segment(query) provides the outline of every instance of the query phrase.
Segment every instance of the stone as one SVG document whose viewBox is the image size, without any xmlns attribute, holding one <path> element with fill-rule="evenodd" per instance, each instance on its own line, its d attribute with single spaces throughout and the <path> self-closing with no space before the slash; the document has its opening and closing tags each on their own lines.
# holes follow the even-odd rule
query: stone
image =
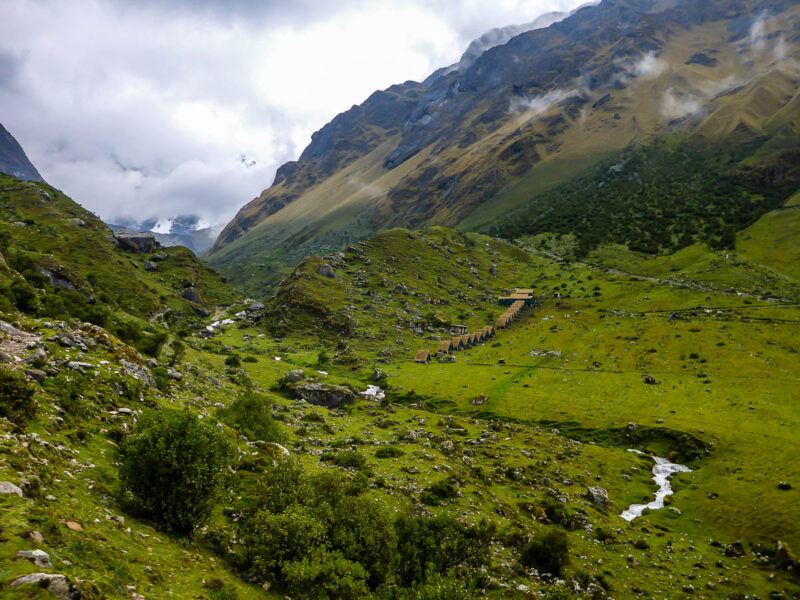
<svg viewBox="0 0 800 600">
<path fill-rule="evenodd" d="M 127 230 L 121 230 L 114 233 L 114 238 L 122 249 L 139 254 L 147 254 L 152 253 L 155 248 L 156 240 L 154 234 L 147 232 L 142 232 Z"/>
<path fill-rule="evenodd" d="M 286 376 L 286 383 L 296 383 L 301 381 L 306 378 L 304 371 L 300 369 L 296 369 L 290 371 Z"/>
<path fill-rule="evenodd" d="M 788 482 L 784 481 L 782 481 L 778 483 L 778 489 L 782 490 L 787 491 L 792 489 L 792 485 Z"/>
<path fill-rule="evenodd" d="M 27 535 L 35 544 L 40 545 L 44 543 L 44 538 L 42 534 L 37 530 L 33 530 Z"/>
<path fill-rule="evenodd" d="M 36 585 L 44 588 L 59 600 L 80 600 L 81 594 L 80 589 L 64 575 L 60 574 L 42 573 L 34 573 L 18 577 L 11 582 L 10 588 L 15 589 L 24 585 Z"/>
<path fill-rule="evenodd" d="M 682 514 L 680 510 L 678 508 L 670 506 L 668 509 L 669 511 L 678 516 L 679 516 Z"/>
<path fill-rule="evenodd" d="M 70 221 L 71 222 L 76 225 L 80 227 L 85 227 L 86 224 L 85 221 L 79 218 L 71 218 Z"/>
<path fill-rule="evenodd" d="M 150 261 L 155 262 L 160 262 L 165 260 L 169 257 L 168 256 L 165 252 L 160 252 L 155 254 L 150 257 Z"/>
<path fill-rule="evenodd" d="M 290 389 L 295 398 L 304 400 L 312 404 L 330 409 L 337 408 L 347 404 L 352 404 L 355 400 L 356 395 L 349 388 L 342 386 L 311 382 L 298 382 Z"/>
<path fill-rule="evenodd" d="M 597 486 L 588 487 L 586 495 L 590 502 L 596 505 L 603 507 L 607 506 L 608 502 L 609 502 L 608 493 L 604 488 Z"/>
<path fill-rule="evenodd" d="M 181 294 L 181 297 L 186 300 L 197 303 L 200 299 L 199 294 L 196 288 L 192 286 L 184 288 Z"/>
<path fill-rule="evenodd" d="M 317 268 L 317 272 L 320 276 L 331 279 L 336 279 L 336 274 L 330 265 L 326 263 L 321 263 Z"/>
<path fill-rule="evenodd" d="M 452 441 L 450 440 L 446 440 L 440 445 L 440 449 L 443 454 L 451 454 L 454 450 L 454 445 Z"/>
<path fill-rule="evenodd" d="M 26 359 L 26 363 L 35 365 L 39 366 L 44 365 L 47 361 L 47 354 L 45 350 L 41 348 L 36 348 L 36 350 Z"/>
<path fill-rule="evenodd" d="M 146 261 L 144 264 L 144 270 L 148 272 L 158 271 L 158 264 L 152 261 Z"/>
<path fill-rule="evenodd" d="M 0 483 L 0 494 L 15 495 L 19 496 L 20 498 L 24 497 L 22 489 L 16 485 L 10 482 L 4 481 Z"/>
<path fill-rule="evenodd" d="M 44 383 L 48 376 L 47 373 L 38 369 L 30 369 L 25 373 L 33 380 L 40 384 Z"/>
<path fill-rule="evenodd" d="M 779 540 L 776 546 L 775 559 L 775 563 L 778 568 L 785 569 L 791 567 L 796 568 L 800 564 L 796 556 L 791 549 L 788 544 Z"/>
<path fill-rule="evenodd" d="M 644 377 L 644 383 L 648 385 L 655 385 L 657 382 L 655 378 L 649 375 Z"/>
<path fill-rule="evenodd" d="M 745 551 L 742 542 L 737 541 L 725 547 L 724 553 L 726 557 L 734 558 L 735 557 L 740 557 L 744 556 Z"/>
<path fill-rule="evenodd" d="M 12 355 L 4 351 L 0 351 L 0 363 L 10 363 L 14 362 Z"/>
<path fill-rule="evenodd" d="M 52 563 L 49 555 L 42 550 L 36 549 L 37 550 L 27 551 L 21 550 L 17 552 L 17 558 L 25 558 L 32 561 L 36 565 L 43 568 L 52 568 Z"/>
</svg>

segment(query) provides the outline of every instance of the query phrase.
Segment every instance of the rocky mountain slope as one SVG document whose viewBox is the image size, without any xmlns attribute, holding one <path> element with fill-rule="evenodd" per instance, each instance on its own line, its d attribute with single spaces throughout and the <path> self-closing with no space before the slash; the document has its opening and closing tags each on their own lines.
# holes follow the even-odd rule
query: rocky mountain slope
<svg viewBox="0 0 800 600">
<path fill-rule="evenodd" d="M 786 0 L 752 1 L 657 2 L 650 0 L 610 0 L 585 8 L 547 28 L 526 32 L 481 54 L 467 69 L 446 71 L 421 83 L 408 82 L 377 93 L 319 130 L 298 161 L 280 167 L 273 186 L 243 208 L 222 233 L 208 254 L 210 263 L 255 294 L 269 292 L 290 267 L 307 255 L 336 249 L 387 227 L 441 224 L 468 229 L 484 228 L 515 209 L 536 205 L 541 194 L 574 180 L 605 160 L 612 167 L 637 148 L 661 139 L 670 146 L 702 155 L 715 177 L 731 178 L 750 186 L 754 195 L 775 183 L 790 189 L 799 185 L 796 164 L 799 115 L 797 5 Z M 563 230 L 545 221 L 531 233 Z M 721 226 L 739 228 L 748 225 L 720 217 Z M 753 219 L 773 206 L 767 202 L 753 214 Z M 595 191 L 575 188 L 578 208 L 582 193 Z"/>
<path fill-rule="evenodd" d="M 22 148 L 14 137 L 0 123 L 0 172 L 25 181 L 44 181 L 36 169 L 30 161 Z"/>
</svg>

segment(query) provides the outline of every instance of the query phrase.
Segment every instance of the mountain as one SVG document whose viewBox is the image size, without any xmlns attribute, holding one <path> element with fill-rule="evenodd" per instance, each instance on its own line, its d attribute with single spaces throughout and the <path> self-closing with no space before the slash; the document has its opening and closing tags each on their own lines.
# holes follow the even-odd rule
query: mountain
<svg viewBox="0 0 800 600">
<path fill-rule="evenodd" d="M 196 254 L 200 254 L 212 245 L 218 233 L 215 229 L 206 225 L 195 215 L 184 215 L 174 218 L 157 220 L 153 219 L 142 222 L 138 222 L 130 220 L 125 220 L 109 225 L 112 230 L 128 229 L 151 232 L 159 243 L 165 247 L 184 246 Z"/>
<path fill-rule="evenodd" d="M 44 180 L 30 161 L 22 148 L 14 137 L 0 123 L 0 173 L 4 173 L 25 181 L 36 181 L 43 182 Z"/>
<path fill-rule="evenodd" d="M 798 5 L 788 0 L 753 1 L 606 0 L 595 6 L 588 6 L 545 28 L 527 31 L 482 53 L 465 70 L 445 70 L 421 83 L 407 82 L 382 91 L 337 117 L 317 133 L 297 161 L 281 166 L 271 187 L 240 210 L 206 255 L 211 264 L 253 294 L 268 294 L 295 263 L 309 255 L 333 251 L 388 227 L 438 225 L 488 231 L 513 211 L 535 208 L 541 195 L 579 180 L 591 185 L 599 183 L 592 169 L 620 164 L 638 150 L 663 142 L 661 149 L 700 156 L 716 181 L 734 180 L 755 197 L 778 182 L 782 198 L 800 183 L 797 167 L 800 103 L 798 96 Z M 750 211 L 738 210 L 718 216 L 720 229 L 714 230 L 709 215 L 698 231 L 673 232 L 684 245 L 696 239 L 726 239 L 781 201 L 778 196 Z M 638 225 L 634 231 L 621 231 L 614 242 L 630 235 L 636 247 L 658 247 Z M 523 233 L 562 233 L 570 228 L 550 220 Z M 580 195 L 595 189 L 572 188 L 573 206 L 581 207 Z M 563 209 L 564 221 L 578 220 L 574 208 Z M 499 233 L 512 231 L 501 223 Z"/>
</svg>

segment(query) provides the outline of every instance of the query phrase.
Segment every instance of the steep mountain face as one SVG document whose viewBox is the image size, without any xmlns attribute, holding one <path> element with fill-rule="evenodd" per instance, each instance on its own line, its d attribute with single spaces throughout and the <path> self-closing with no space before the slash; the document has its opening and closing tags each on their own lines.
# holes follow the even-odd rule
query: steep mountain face
<svg viewBox="0 0 800 600">
<path fill-rule="evenodd" d="M 540 194 L 583 175 L 604 160 L 659 139 L 705 155 L 725 154 L 712 168 L 756 185 L 800 186 L 797 164 L 800 109 L 798 56 L 800 8 L 790 0 L 753 1 L 606 0 L 599 5 L 585 7 L 548 27 L 525 32 L 480 54 L 466 69 L 444 69 L 420 84 L 409 82 L 372 95 L 364 104 L 342 114 L 317 133 L 298 161 L 280 168 L 273 185 L 245 207 L 225 229 L 209 252 L 209 262 L 252 293 L 268 293 L 289 267 L 310 254 L 327 252 L 391 226 L 415 227 L 434 224 L 481 230 L 510 212 L 536 202 Z M 745 226 L 761 214 L 757 211 L 741 225 Z"/>
<path fill-rule="evenodd" d="M 0 173 L 4 173 L 12 176 L 24 181 L 38 181 L 43 182 L 44 180 L 30 161 L 22 148 L 15 138 L 0 123 Z"/>
<path fill-rule="evenodd" d="M 215 240 L 218 230 L 207 226 L 195 215 L 185 215 L 170 219 L 164 219 L 160 221 L 153 219 L 144 222 L 124 221 L 108 225 L 113 231 L 131 229 L 151 232 L 159 243 L 164 247 L 184 246 L 196 254 L 200 254 L 211 246 Z"/>
</svg>

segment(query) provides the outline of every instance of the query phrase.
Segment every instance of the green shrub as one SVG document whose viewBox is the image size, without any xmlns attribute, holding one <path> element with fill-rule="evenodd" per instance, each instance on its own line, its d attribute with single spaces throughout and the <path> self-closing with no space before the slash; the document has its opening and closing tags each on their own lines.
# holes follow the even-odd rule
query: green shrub
<svg viewBox="0 0 800 600">
<path fill-rule="evenodd" d="M 22 374 L 5 367 L 0 367 L 0 416 L 7 418 L 17 426 L 23 426 L 34 416 L 36 409 L 36 403 L 34 399 L 35 388 L 27 382 Z"/>
<path fill-rule="evenodd" d="M 156 358 L 159 356 L 161 349 L 168 338 L 167 332 L 163 331 L 158 331 L 145 335 L 143 335 L 135 345 L 136 349 L 144 354 Z"/>
<path fill-rule="evenodd" d="M 304 600 L 352 600 L 371 598 L 366 583 L 366 572 L 360 564 L 348 560 L 339 553 L 316 550 L 301 560 L 288 564 L 285 569 L 285 576 L 287 588 L 293 598 Z"/>
<path fill-rule="evenodd" d="M 537 534 L 523 547 L 520 559 L 521 564 L 555 576 L 560 576 L 569 560 L 569 548 L 568 537 L 563 530 L 552 528 L 546 531 Z"/>
<path fill-rule="evenodd" d="M 425 582 L 430 574 L 443 573 L 453 568 L 463 566 L 479 567 L 487 563 L 489 557 L 488 550 L 495 533 L 494 525 L 484 521 L 473 527 L 462 524 L 452 516 L 422 517 L 402 516 L 395 521 L 395 528 L 397 535 L 398 561 L 400 582 L 408 586 Z"/>
<path fill-rule="evenodd" d="M 231 367 L 241 367 L 241 362 L 238 355 L 232 354 L 225 359 L 225 365 Z"/>
<path fill-rule="evenodd" d="M 248 390 L 228 406 L 217 411 L 218 418 L 233 429 L 250 440 L 258 440 L 274 442 L 282 442 L 285 437 L 279 426 L 271 414 L 272 406 L 271 402 L 264 396 L 255 392 Z"/>
<path fill-rule="evenodd" d="M 415 588 L 411 593 L 407 595 L 408 600 L 470 600 L 482 597 L 477 595 L 473 588 L 460 579 L 437 574 L 431 577 L 429 581 Z"/>
<path fill-rule="evenodd" d="M 345 468 L 361 469 L 366 466 L 367 461 L 364 455 L 357 451 L 344 450 L 337 453 L 333 456 L 332 461 L 335 465 Z"/>
<path fill-rule="evenodd" d="M 219 490 L 222 470 L 232 453 L 228 442 L 213 424 L 200 420 L 188 411 L 168 410 L 146 413 L 138 422 L 132 434 L 123 440 L 120 446 L 120 460 L 119 475 L 123 491 L 131 495 L 137 507 L 149 516 L 175 532 L 188 534 L 206 521 Z"/>
<path fill-rule="evenodd" d="M 448 478 L 434 483 L 427 487 L 423 492 L 420 498 L 421 503 L 431 506 L 439 506 L 445 500 L 452 499 L 457 497 L 457 490 L 452 479 Z"/>
<path fill-rule="evenodd" d="M 377 449 L 375 453 L 375 457 L 380 459 L 387 458 L 396 458 L 404 455 L 404 452 L 400 449 L 394 446 L 384 446 Z"/>
</svg>

